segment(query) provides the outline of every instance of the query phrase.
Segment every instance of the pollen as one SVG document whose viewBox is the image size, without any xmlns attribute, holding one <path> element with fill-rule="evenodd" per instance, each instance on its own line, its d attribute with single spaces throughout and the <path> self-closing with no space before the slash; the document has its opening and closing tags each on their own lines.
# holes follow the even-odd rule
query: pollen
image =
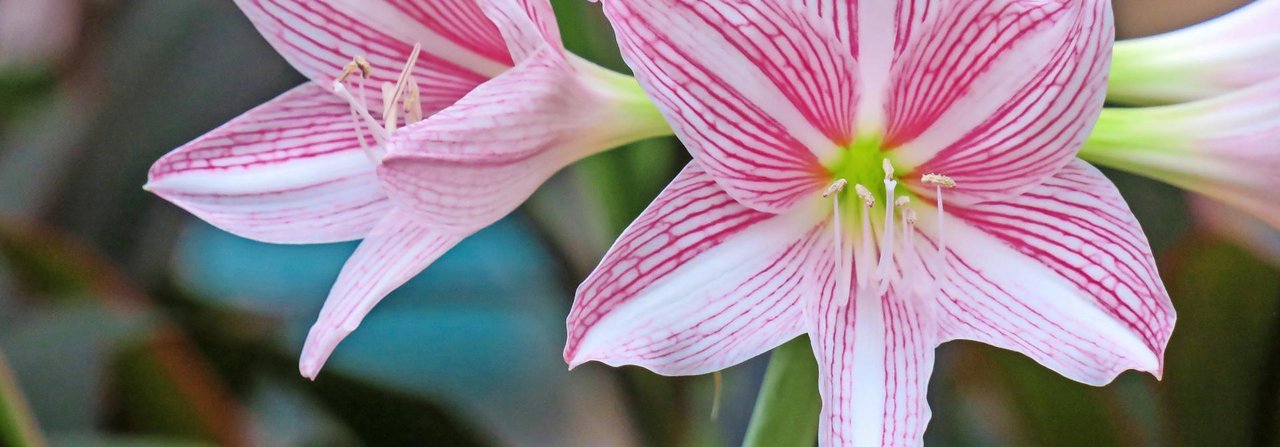
<svg viewBox="0 0 1280 447">
<path fill-rule="evenodd" d="M 891 162 L 886 158 L 882 160 L 882 167 L 884 171 L 885 175 L 885 180 L 888 181 L 894 180 L 895 176 L 895 169 Z"/>
<path fill-rule="evenodd" d="M 360 73 L 362 78 L 369 78 L 372 74 L 372 67 L 364 56 L 355 56 L 351 62 L 346 65 L 341 73 L 334 81 L 338 83 L 343 83 L 354 73 Z"/>
<path fill-rule="evenodd" d="M 895 204 L 897 207 L 904 208 L 910 204 L 911 200 L 909 196 L 901 196 L 895 200 Z"/>
<path fill-rule="evenodd" d="M 876 200 L 875 196 L 871 192 L 868 188 L 860 184 L 856 184 L 855 188 L 857 196 L 863 200 L 867 208 L 871 208 L 875 206 Z"/>
<path fill-rule="evenodd" d="M 938 174 L 925 174 L 921 180 L 925 183 L 947 188 L 954 188 L 958 185 L 953 179 L 947 176 Z"/>
<path fill-rule="evenodd" d="M 823 198 L 828 198 L 843 191 L 848 185 L 848 181 L 844 179 L 838 179 L 830 185 L 827 189 L 823 194 Z"/>
</svg>

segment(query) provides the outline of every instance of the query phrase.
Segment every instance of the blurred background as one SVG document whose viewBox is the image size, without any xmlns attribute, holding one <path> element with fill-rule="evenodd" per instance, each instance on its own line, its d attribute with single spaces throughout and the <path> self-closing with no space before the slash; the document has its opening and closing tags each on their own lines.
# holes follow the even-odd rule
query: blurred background
<svg viewBox="0 0 1280 447">
<path fill-rule="evenodd" d="M 586 160 L 555 177 L 524 209 L 467 241 L 378 307 L 337 353 L 316 383 L 301 379 L 294 365 L 304 337 L 352 244 L 295 247 L 258 244 L 218 231 L 141 189 L 149 165 L 159 156 L 304 80 L 268 47 L 230 0 L 0 0 L 0 446 L 44 445 L 67 446 L 739 446 L 768 358 L 759 358 L 724 373 L 718 415 L 710 414 L 716 398 L 712 377 L 663 378 L 635 368 L 611 369 L 594 364 L 568 372 L 560 357 L 572 291 L 618 234 L 688 159 L 673 139 L 651 141 Z M 974 344 L 948 344 L 940 351 L 930 397 L 934 415 L 926 441 L 931 446 L 1280 446 L 1280 254 L 1280 236 L 1160 184 L 1111 172 L 1151 237 L 1180 317 L 1170 348 L 1164 382 L 1130 372 L 1100 390 L 1069 382 L 1017 355 Z M 1115 0 L 1121 37 L 1135 37 L 1191 24 L 1236 8 L 1245 0 Z M 579 0 L 554 2 L 570 50 L 624 71 L 598 5 Z"/>
</svg>

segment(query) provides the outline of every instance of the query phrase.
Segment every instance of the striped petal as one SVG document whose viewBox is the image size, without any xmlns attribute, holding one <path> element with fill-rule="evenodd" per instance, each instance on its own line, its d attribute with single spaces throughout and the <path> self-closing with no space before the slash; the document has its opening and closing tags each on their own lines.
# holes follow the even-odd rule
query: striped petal
<svg viewBox="0 0 1280 447">
<path fill-rule="evenodd" d="M 1280 77 L 1280 27 L 1280 0 L 1257 0 L 1225 15 L 1197 25 L 1160 35 L 1117 42 L 1108 91 L 1108 100 L 1139 105 L 1167 104 L 1210 98 Z"/>
<path fill-rule="evenodd" d="M 548 0 L 478 0 L 478 2 L 505 37 L 510 53 L 515 61 L 519 62 L 529 58 L 545 45 L 550 45 L 557 49 L 564 49 L 554 13 Z"/>
<path fill-rule="evenodd" d="M 146 188 L 221 229 L 247 238 L 274 243 L 326 243 L 362 238 L 389 209 L 389 202 L 380 190 L 373 164 L 361 148 L 354 132 L 348 105 L 324 89 L 312 84 L 305 84 L 231 121 L 223 126 L 164 156 L 152 166 Z"/>
<path fill-rule="evenodd" d="M 902 298 L 892 287 L 884 296 L 856 295 L 849 304 L 833 300 L 834 281 L 828 281 L 828 286 L 820 298 L 815 300 L 809 324 L 810 338 L 819 367 L 819 388 L 823 403 L 820 421 L 819 445 L 825 447 L 922 446 L 924 433 L 931 416 L 926 396 L 934 361 L 934 351 L 938 343 L 936 323 L 926 303 Z"/>
<path fill-rule="evenodd" d="M 796 5 L 773 0 L 750 2 L 731 0 L 656 0 L 650 1 L 604 0 L 605 8 L 629 65 L 695 158 L 731 195 L 748 206 L 761 211 L 780 212 L 795 205 L 827 184 L 822 165 L 852 140 L 859 87 L 854 58 L 835 35 L 832 26 Z"/>
<path fill-rule="evenodd" d="M 453 106 L 427 120 L 396 132 L 388 145 L 388 153 L 378 171 L 391 198 L 423 222 L 451 231 L 470 232 L 491 224 L 519 206 L 550 176 L 571 162 L 621 144 L 666 133 L 666 124 L 633 84 L 632 91 L 620 88 L 616 78 L 625 78 L 575 58 L 568 61 L 558 48 L 546 46 L 518 66 L 480 87 Z"/>
<path fill-rule="evenodd" d="M 887 123 L 885 142 L 897 163 L 916 167 L 917 174 L 936 173 L 946 174 L 964 186 L 950 196 L 962 204 L 1011 197 L 1036 185 L 1070 162 L 1089 132 L 1103 103 L 1114 31 L 1109 0 L 986 0 L 966 2 L 941 2 L 933 7 L 908 46 L 900 48 L 892 68 L 886 105 Z"/>
<path fill-rule="evenodd" d="M 1129 368 L 1161 375 L 1163 354 L 1175 322 L 1175 313 L 1158 273 L 1144 233 L 1118 191 L 1099 171 L 1079 160 L 1034 190 L 1009 201 L 990 202 L 953 211 L 945 227 L 950 252 L 948 278 L 939 302 L 938 319 L 946 338 L 975 340 L 1022 353 L 1073 380 L 1092 385 L 1104 385 Z"/>
<path fill-rule="evenodd" d="M 821 213 L 799 213 L 786 217 L 759 212 L 739 204 L 696 164 L 690 164 L 621 236 L 599 266 L 579 288 L 568 321 L 568 340 L 564 357 L 572 367 L 593 360 L 612 365 L 638 365 L 665 375 L 701 374 L 719 370 L 761 354 L 804 332 L 802 299 L 815 291 L 803 271 L 825 232 L 818 230 Z"/>
<path fill-rule="evenodd" d="M 1280 229 L 1280 161 L 1280 78 L 1230 94 L 1196 102 L 1160 107 L 1105 110 L 1095 130 L 1079 155 L 1090 162 L 1157 179 L 1212 198 L 1254 215 Z"/>
<path fill-rule="evenodd" d="M 395 83 L 415 44 L 420 43 L 424 49 L 412 73 L 422 87 L 422 101 L 425 113 L 429 115 L 448 106 L 479 84 L 509 68 L 513 63 L 495 23 L 489 21 L 474 0 L 359 0 L 304 1 L 300 0 L 235 0 L 238 5 L 272 46 L 302 74 L 323 85 L 328 85 L 355 56 L 365 56 L 373 67 L 371 80 L 365 85 L 367 98 L 380 99 L 382 83 Z"/>
<path fill-rule="evenodd" d="M 372 308 L 386 296 L 422 271 L 461 240 L 462 236 L 441 233 L 415 223 L 405 214 L 395 211 L 389 213 L 363 241 L 345 265 L 305 343 L 300 362 L 300 370 L 303 376 L 314 379 L 339 342 L 356 329 Z"/>
</svg>

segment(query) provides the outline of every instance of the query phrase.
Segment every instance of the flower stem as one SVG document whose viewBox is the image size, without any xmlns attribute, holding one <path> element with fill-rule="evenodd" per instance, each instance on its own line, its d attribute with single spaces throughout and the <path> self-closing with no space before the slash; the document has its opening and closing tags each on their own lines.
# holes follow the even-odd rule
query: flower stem
<svg viewBox="0 0 1280 447">
<path fill-rule="evenodd" d="M 815 446 L 818 429 L 821 401 L 818 391 L 818 375 L 817 364 L 808 337 L 801 336 L 777 348 L 773 352 L 746 436 L 743 447 L 762 447 L 787 445 L 802 446 Z"/>
</svg>

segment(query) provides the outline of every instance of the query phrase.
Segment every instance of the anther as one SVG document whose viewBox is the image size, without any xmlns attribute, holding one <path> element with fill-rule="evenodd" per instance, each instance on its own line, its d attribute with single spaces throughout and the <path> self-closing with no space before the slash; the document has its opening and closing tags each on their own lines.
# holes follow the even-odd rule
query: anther
<svg viewBox="0 0 1280 447">
<path fill-rule="evenodd" d="M 901 196 L 895 201 L 895 205 L 900 208 L 904 208 L 910 204 L 911 200 L 909 196 Z"/>
<path fill-rule="evenodd" d="M 947 188 L 954 188 L 958 185 L 953 179 L 945 175 L 933 174 L 925 174 L 921 180 L 925 183 Z"/>
<path fill-rule="evenodd" d="M 362 56 L 355 56 L 352 61 L 347 64 L 335 81 L 339 83 L 345 82 L 352 74 L 359 72 L 363 78 L 369 78 L 372 73 L 372 68 L 367 59 Z"/>
<path fill-rule="evenodd" d="M 885 173 L 885 181 L 893 180 L 895 173 L 895 169 L 890 161 L 887 158 L 882 160 L 882 167 Z"/>
<path fill-rule="evenodd" d="M 412 51 L 394 86 L 393 94 L 391 96 L 392 101 L 384 104 L 384 116 L 390 115 L 404 91 L 405 87 L 409 82 L 412 74 L 412 70 L 416 65 L 421 52 L 421 44 L 419 43 L 414 46 Z"/>
<path fill-rule="evenodd" d="M 904 219 L 909 226 L 914 227 L 918 221 L 917 216 L 914 210 L 907 208 L 902 211 Z"/>
<path fill-rule="evenodd" d="M 843 191 L 847 187 L 848 183 L 846 179 L 839 179 L 834 182 L 827 188 L 823 194 L 823 198 L 828 198 Z"/>
<path fill-rule="evenodd" d="M 856 184 L 855 189 L 857 196 L 863 200 L 867 208 L 871 208 L 875 206 L 876 200 L 874 195 L 864 186 L 860 184 Z"/>
</svg>

